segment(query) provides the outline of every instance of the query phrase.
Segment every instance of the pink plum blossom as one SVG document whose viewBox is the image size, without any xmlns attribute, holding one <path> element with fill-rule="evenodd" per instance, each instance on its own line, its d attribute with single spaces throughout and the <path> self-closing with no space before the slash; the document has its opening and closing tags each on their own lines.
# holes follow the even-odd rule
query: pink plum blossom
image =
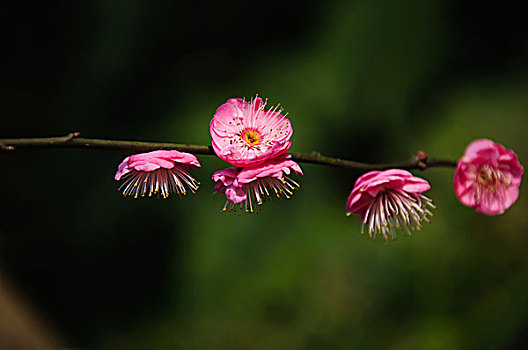
<svg viewBox="0 0 528 350">
<path fill-rule="evenodd" d="M 290 138 L 293 132 L 290 121 L 286 118 L 287 114 L 281 114 L 283 110 L 279 105 L 266 109 L 267 101 L 263 102 L 258 96 L 248 102 L 239 98 L 232 98 L 218 108 L 210 124 L 210 130 L 213 148 L 218 157 L 237 167 L 257 166 L 267 160 L 275 158 L 287 152 L 291 146 Z"/>
<path fill-rule="evenodd" d="M 461 203 L 467 206 L 472 207 L 477 211 L 489 215 L 502 214 L 505 210 L 512 206 L 519 196 L 519 188 L 523 174 L 523 168 L 514 152 L 488 139 L 480 139 L 472 142 L 467 148 L 464 155 L 458 162 L 454 180 L 454 186 L 455 192 Z"/>
<path fill-rule="evenodd" d="M 126 157 L 119 166 L 114 180 L 124 180 L 119 189 L 126 196 L 143 197 L 146 195 L 160 194 L 163 198 L 167 198 L 171 194 L 185 195 L 187 191 L 184 185 L 186 185 L 194 194 L 200 184 L 189 174 L 189 170 L 200 166 L 200 164 L 194 155 L 174 150 L 159 150 L 151 152 L 138 154 Z"/>
<path fill-rule="evenodd" d="M 298 183 L 288 177 L 292 171 L 298 174 L 303 174 L 301 169 L 297 163 L 283 156 L 276 159 L 269 160 L 262 164 L 254 167 L 248 167 L 240 169 L 234 168 L 229 168 L 215 172 L 211 179 L 216 182 L 215 188 L 215 192 L 225 194 L 227 199 L 223 209 L 225 212 L 229 207 L 229 211 L 243 211 L 250 212 L 259 211 L 261 205 L 267 200 L 273 198 L 272 196 L 290 198 L 293 193 L 293 190 L 299 188 Z"/>
<path fill-rule="evenodd" d="M 361 233 L 364 233 L 364 226 L 367 225 L 369 236 L 375 239 L 377 234 L 381 234 L 386 242 L 390 236 L 392 240 L 396 239 L 396 230 L 405 229 L 410 236 L 410 230 L 420 230 L 422 226 L 422 221 L 429 222 L 428 216 L 433 216 L 429 208 L 435 208 L 429 198 L 421 194 L 431 188 L 426 180 L 414 176 L 408 171 L 397 169 L 381 171 L 371 171 L 358 178 L 346 202 L 347 215 L 356 214 L 360 216 L 363 223 Z"/>
</svg>

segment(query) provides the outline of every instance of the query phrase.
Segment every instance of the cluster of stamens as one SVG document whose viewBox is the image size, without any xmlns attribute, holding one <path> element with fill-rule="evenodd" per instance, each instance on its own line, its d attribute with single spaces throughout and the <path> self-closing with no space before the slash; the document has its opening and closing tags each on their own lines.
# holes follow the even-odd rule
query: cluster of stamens
<svg viewBox="0 0 528 350">
<path fill-rule="evenodd" d="M 364 215 L 363 220 L 361 233 L 363 234 L 365 225 L 368 225 L 368 232 L 369 236 L 375 239 L 377 234 L 382 234 L 384 240 L 387 241 L 390 235 L 391 240 L 396 240 L 396 230 L 400 230 L 405 229 L 406 233 L 410 235 L 410 230 L 420 230 L 422 226 L 423 221 L 430 223 L 429 217 L 433 215 L 429 208 L 434 209 L 435 207 L 430 199 L 423 195 L 408 193 L 402 190 L 386 189 L 379 193 L 369 206 Z"/>
<path fill-rule="evenodd" d="M 300 187 L 298 183 L 286 176 L 280 179 L 273 177 L 259 178 L 243 186 L 242 190 L 247 196 L 245 201 L 237 204 L 227 200 L 223 208 L 223 211 L 237 212 L 243 212 L 243 211 L 252 213 L 254 212 L 258 213 L 260 211 L 260 207 L 264 202 L 283 197 L 288 199 L 293 195 L 293 191 Z"/>
<path fill-rule="evenodd" d="M 475 181 L 476 187 L 476 202 L 479 203 L 483 201 L 492 201 L 496 195 L 498 196 L 500 201 L 503 201 L 502 194 L 502 189 L 507 189 L 509 186 L 511 181 L 498 169 L 490 166 L 489 164 L 484 164 L 479 167 L 477 172 Z"/>
<path fill-rule="evenodd" d="M 135 198 L 156 195 L 166 198 L 171 194 L 186 195 L 187 191 L 185 186 L 187 186 L 192 193 L 195 193 L 200 184 L 186 171 L 177 166 L 170 169 L 161 168 L 154 171 L 148 172 L 138 171 L 134 170 L 124 175 L 124 181 L 118 190 L 122 192 L 124 196 L 132 196 Z"/>
</svg>

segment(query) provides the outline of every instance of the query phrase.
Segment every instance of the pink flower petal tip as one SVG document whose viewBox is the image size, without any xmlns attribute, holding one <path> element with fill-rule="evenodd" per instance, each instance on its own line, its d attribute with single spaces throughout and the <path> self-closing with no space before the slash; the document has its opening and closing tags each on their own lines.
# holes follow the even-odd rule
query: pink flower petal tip
<svg viewBox="0 0 528 350">
<path fill-rule="evenodd" d="M 396 230 L 404 229 L 410 236 L 410 230 L 421 230 L 423 220 L 429 223 L 429 217 L 433 215 L 429 209 L 435 208 L 431 200 L 422 194 L 431 188 L 426 180 L 414 176 L 408 171 L 396 169 L 382 171 L 371 171 L 358 178 L 346 202 L 347 215 L 355 214 L 360 216 L 363 223 L 361 233 L 364 233 L 364 228 L 367 224 L 369 236 L 375 239 L 377 234 L 381 234 L 386 242 L 390 236 L 392 240 L 396 239 Z"/>
<path fill-rule="evenodd" d="M 293 131 L 290 121 L 286 118 L 287 114 L 282 115 L 283 109 L 279 105 L 266 109 L 267 103 L 257 96 L 248 102 L 239 98 L 232 98 L 218 108 L 210 124 L 210 130 L 213 148 L 218 157 L 237 167 L 247 167 L 260 165 L 267 160 L 275 158 L 287 152 L 291 146 L 291 138 Z"/>
<path fill-rule="evenodd" d="M 292 171 L 298 174 L 302 174 L 302 170 L 297 163 L 283 156 L 273 160 L 269 160 L 262 164 L 254 167 L 248 167 L 240 169 L 234 168 L 230 168 L 218 171 L 213 174 L 212 180 L 216 182 L 215 191 L 226 196 L 226 202 L 222 211 L 247 212 L 259 212 L 261 204 L 275 197 L 291 198 L 295 189 L 299 188 L 299 184 L 293 180 L 288 176 Z"/>
<path fill-rule="evenodd" d="M 478 139 L 469 144 L 464 155 L 458 162 L 454 178 L 454 190 L 461 203 L 467 206 L 472 207 L 478 212 L 489 215 L 501 214 L 515 203 L 519 195 L 519 190 L 524 170 L 514 152 L 488 139 Z"/>
<path fill-rule="evenodd" d="M 195 167 L 200 167 L 200 164 L 194 155 L 174 150 L 158 150 L 152 152 L 137 154 L 127 157 L 123 161 L 119 166 L 115 176 L 115 180 L 124 180 L 119 189 L 126 196 L 134 196 L 134 198 L 156 195 L 160 195 L 165 199 L 171 194 L 185 195 L 187 192 L 186 186 L 193 194 L 198 189 L 199 183 L 188 172 Z"/>
</svg>

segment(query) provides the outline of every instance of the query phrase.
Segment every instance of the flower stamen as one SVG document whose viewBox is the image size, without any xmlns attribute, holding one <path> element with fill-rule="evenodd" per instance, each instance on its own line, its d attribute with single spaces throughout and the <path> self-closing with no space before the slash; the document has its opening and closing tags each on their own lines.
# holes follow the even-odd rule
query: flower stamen
<svg viewBox="0 0 528 350">
<path fill-rule="evenodd" d="M 133 170 L 123 176 L 124 181 L 121 185 L 118 190 L 122 192 L 124 196 L 132 196 L 135 198 L 156 195 L 166 198 L 173 193 L 180 195 L 187 195 L 186 185 L 193 194 L 198 190 L 200 183 L 187 173 L 183 171 L 177 166 L 171 169 L 160 168 L 152 172 L 145 172 Z"/>
<path fill-rule="evenodd" d="M 430 222 L 429 218 L 434 214 L 426 208 L 435 208 L 430 199 L 421 194 L 406 193 L 402 190 L 388 189 L 381 190 L 374 200 L 370 204 L 366 210 L 362 222 L 361 233 L 365 233 L 365 226 L 367 226 L 369 237 L 375 239 L 377 235 L 382 235 L 384 241 L 392 240 L 396 240 L 396 230 L 400 231 L 405 228 L 408 235 L 411 235 L 410 230 L 421 230 L 422 226 L 422 222 Z"/>
</svg>

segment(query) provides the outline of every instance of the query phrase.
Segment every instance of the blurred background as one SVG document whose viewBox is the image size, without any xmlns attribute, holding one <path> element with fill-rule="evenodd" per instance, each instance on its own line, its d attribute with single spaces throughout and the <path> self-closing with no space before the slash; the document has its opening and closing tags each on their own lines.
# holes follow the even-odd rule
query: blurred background
<svg viewBox="0 0 528 350">
<path fill-rule="evenodd" d="M 108 349 L 325 349 L 346 348 L 439 349 L 526 348 L 528 344 L 528 201 L 523 184 L 518 202 L 503 215 L 489 218 L 459 204 L 452 189 L 453 168 L 434 168 L 418 173 L 433 185 L 429 195 L 437 206 L 433 222 L 421 231 L 386 245 L 360 234 L 360 219 L 345 216 L 345 201 L 359 173 L 304 163 L 300 189 L 291 200 L 268 203 L 258 215 L 238 215 L 220 212 L 225 200 L 212 194 L 211 173 L 228 164 L 209 156 L 198 157 L 204 166 L 193 173 L 203 183 L 197 195 L 163 200 L 135 200 L 119 195 L 113 175 L 127 152 L 72 149 L 26 149 L 0 155 L 0 349 L 54 347 Z M 324 154 L 368 162 L 406 160 L 420 148 L 433 156 L 457 159 L 474 138 L 490 138 L 516 151 L 522 164 L 528 165 L 528 37 L 527 6 L 521 1 L 470 4 L 453 0 L 252 2 L 114 0 L 81 2 L 14 2 L 0 7 L 1 57 L 0 138 L 56 136 L 79 130 L 85 137 L 210 144 L 209 122 L 217 107 L 231 97 L 249 97 L 257 93 L 287 108 L 294 128 L 292 151 L 318 151 Z"/>
</svg>

